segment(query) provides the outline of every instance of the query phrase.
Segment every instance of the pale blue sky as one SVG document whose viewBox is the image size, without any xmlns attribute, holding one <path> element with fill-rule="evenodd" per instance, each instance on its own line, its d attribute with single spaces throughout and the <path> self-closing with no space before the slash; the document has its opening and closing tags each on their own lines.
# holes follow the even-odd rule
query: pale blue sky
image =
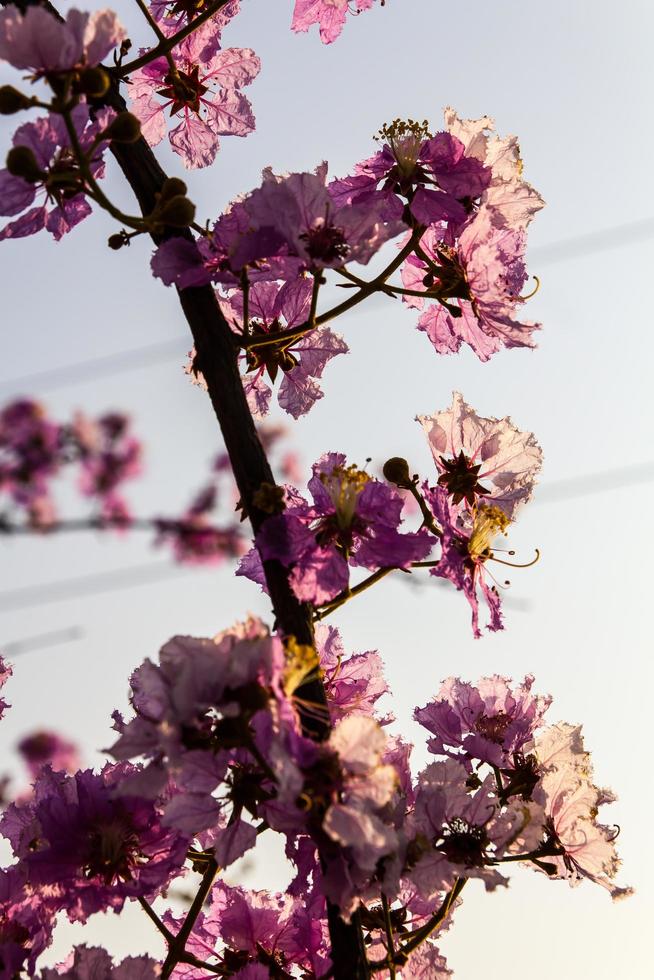
<svg viewBox="0 0 654 980">
<path fill-rule="evenodd" d="M 386 661 L 400 732 L 421 739 L 410 713 L 452 672 L 473 680 L 484 673 L 536 674 L 538 688 L 555 696 L 552 718 L 584 723 L 599 783 L 612 785 L 621 798 L 605 815 L 621 827 L 622 878 L 639 889 L 634 899 L 614 907 L 601 889 L 586 885 L 575 890 L 528 872 L 516 872 L 509 892 L 489 897 L 473 886 L 443 947 L 459 980 L 484 974 L 504 980 L 578 978 L 643 980 L 651 976 L 649 934 L 653 903 L 648 772 L 653 674 L 649 616 L 651 590 L 647 527 L 651 508 L 651 483 L 622 486 L 585 475 L 628 467 L 653 475 L 651 368 L 654 346 L 649 288 L 654 248 L 645 233 L 632 240 L 617 231 L 614 248 L 553 263 L 550 244 L 654 217 L 650 194 L 652 164 L 650 47 L 654 18 L 650 3 L 560 0 L 539 4 L 505 0 L 394 0 L 349 22 L 338 44 L 325 49 L 315 37 L 291 35 L 289 0 L 244 0 L 242 14 L 225 35 L 225 44 L 251 45 L 263 59 L 263 74 L 249 90 L 258 120 L 258 131 L 246 140 L 225 139 L 216 167 L 186 176 L 201 219 L 216 215 L 230 198 L 255 186 L 263 165 L 281 171 L 313 167 L 325 157 L 336 176 L 371 152 L 371 134 L 394 116 L 429 117 L 436 129 L 445 104 L 468 116 L 493 115 L 501 134 L 519 134 L 527 177 L 548 200 L 531 229 L 532 269 L 543 283 L 527 312 L 544 323 L 538 352 L 505 351 L 483 366 L 469 351 L 439 359 L 400 303 L 379 303 L 338 323 L 352 350 L 327 368 L 324 400 L 296 427 L 297 443 L 307 464 L 327 449 L 344 450 L 354 462 L 402 454 L 427 475 L 431 458 L 413 416 L 445 407 L 455 387 L 484 415 L 511 414 L 519 426 L 535 430 L 546 452 L 541 490 L 519 519 L 510 542 L 523 554 L 542 549 L 541 564 L 512 576 L 504 633 L 473 642 L 463 597 L 440 588 L 407 589 L 400 581 L 386 581 L 334 617 L 349 649 L 379 648 Z M 188 572 L 156 584 L 1 613 L 0 636 L 7 641 L 76 624 L 85 631 L 82 640 L 18 657 L 0 737 L 7 750 L 27 729 L 47 723 L 97 749 L 110 743 L 109 712 L 126 704 L 127 673 L 175 632 L 210 635 L 250 610 L 266 614 L 266 604 L 253 586 L 222 571 Z M 2 308 L 0 387 L 6 395 L 11 378 L 179 336 L 181 352 L 188 336 L 174 295 L 148 276 L 149 245 L 144 239 L 116 254 L 103 245 L 114 224 L 100 214 L 58 245 L 43 237 L 0 245 Z M 75 382 L 43 396 L 54 415 L 64 418 L 73 410 L 127 409 L 148 446 L 146 473 L 130 494 L 138 513 L 177 509 L 201 480 L 218 440 L 208 401 L 184 377 L 178 357 L 116 376 Z M 139 537 L 125 541 L 76 539 L 4 542 L 0 574 L 2 591 L 144 563 L 158 558 Z M 149 922 L 111 923 L 112 949 L 154 949 Z M 282 883 L 280 861 L 265 851 L 244 879 L 250 886 Z M 116 6 L 136 37 L 146 39 L 137 11 L 122 0 Z M 129 198 L 113 165 L 106 186 L 128 206 Z M 557 494 L 557 482 L 580 477 L 574 497 Z M 182 172 L 177 159 L 163 146 L 159 156 L 170 173 Z M 14 121 L 2 119 L 1 132 L 9 134 Z"/>
</svg>

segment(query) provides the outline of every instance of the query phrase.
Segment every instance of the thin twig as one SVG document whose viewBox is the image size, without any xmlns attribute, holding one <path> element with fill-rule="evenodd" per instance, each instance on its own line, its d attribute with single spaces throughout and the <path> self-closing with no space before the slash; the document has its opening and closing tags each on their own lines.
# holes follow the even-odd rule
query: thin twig
<svg viewBox="0 0 654 980">
<path fill-rule="evenodd" d="M 229 2 L 229 0 L 215 0 L 212 4 L 200 15 L 173 35 L 162 41 L 149 51 L 121 67 L 116 73 L 119 79 L 123 79 L 132 72 L 145 66 L 159 57 L 167 55 L 178 44 L 197 29 Z"/>
</svg>

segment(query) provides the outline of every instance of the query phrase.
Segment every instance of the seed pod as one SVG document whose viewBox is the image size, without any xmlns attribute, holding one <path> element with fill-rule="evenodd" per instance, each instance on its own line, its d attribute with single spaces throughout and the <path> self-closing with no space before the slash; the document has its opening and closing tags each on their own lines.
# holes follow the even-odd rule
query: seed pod
<svg viewBox="0 0 654 980">
<path fill-rule="evenodd" d="M 408 488 L 412 483 L 407 460 L 400 457 L 394 457 L 387 460 L 383 467 L 383 476 L 390 482 L 401 488 Z"/>
<path fill-rule="evenodd" d="M 175 177 L 165 179 L 160 192 L 160 201 L 163 202 L 178 196 L 186 196 L 188 188 L 184 181 L 176 177 Z"/>
<path fill-rule="evenodd" d="M 110 84 L 110 78 L 107 72 L 101 66 L 89 67 L 82 70 L 79 75 L 79 85 L 80 91 L 91 98 L 101 98 L 108 91 Z"/>
<path fill-rule="evenodd" d="M 139 139 L 141 135 L 141 125 L 139 120 L 131 113 L 126 111 L 118 114 L 109 125 L 105 131 L 105 136 L 112 141 L 122 143 L 132 143 Z"/>
<path fill-rule="evenodd" d="M 175 227 L 181 228 L 188 227 L 194 220 L 196 207 L 189 199 L 182 195 L 177 195 L 161 203 L 160 207 L 157 214 L 157 218 L 165 224 Z"/>
<path fill-rule="evenodd" d="M 11 85 L 5 85 L 0 87 L 0 115 L 10 115 L 30 107 L 34 101 L 26 96 Z"/>
<path fill-rule="evenodd" d="M 6 160 L 6 167 L 10 174 L 23 179 L 29 183 L 36 183 L 43 179 L 44 175 L 43 171 L 39 167 L 36 158 L 33 152 L 29 147 L 23 146 L 16 146 L 11 149 L 8 154 Z"/>
</svg>

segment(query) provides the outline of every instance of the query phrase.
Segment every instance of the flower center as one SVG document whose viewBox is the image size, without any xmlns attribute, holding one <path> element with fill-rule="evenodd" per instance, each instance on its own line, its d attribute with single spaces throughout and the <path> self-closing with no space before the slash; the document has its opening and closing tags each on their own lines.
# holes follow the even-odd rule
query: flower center
<svg viewBox="0 0 654 980">
<path fill-rule="evenodd" d="M 345 260 L 349 252 L 349 246 L 345 239 L 344 232 L 329 222 L 329 218 L 328 217 L 298 237 L 305 242 L 306 250 L 311 259 L 322 264 L 329 264 Z"/>
<path fill-rule="evenodd" d="M 396 161 L 399 179 L 411 177 L 415 171 L 422 146 L 425 140 L 431 138 L 427 119 L 420 123 L 412 119 L 402 120 L 398 118 L 383 126 L 374 138 L 378 141 L 384 141 L 389 147 Z"/>
<path fill-rule="evenodd" d="M 342 530 L 350 527 L 354 518 L 358 498 L 366 485 L 371 479 L 369 475 L 352 464 L 348 467 L 337 466 L 329 473 L 321 473 L 320 478 L 335 508 L 337 523 Z"/>
<path fill-rule="evenodd" d="M 188 108 L 199 114 L 201 97 L 209 90 L 199 79 L 199 65 L 194 65 L 192 69 L 188 72 L 177 69 L 175 73 L 169 72 L 164 78 L 165 87 L 157 91 L 158 95 L 172 101 L 170 115 L 174 115 L 183 108 Z"/>
<path fill-rule="evenodd" d="M 475 723 L 475 727 L 478 733 L 483 737 L 496 744 L 501 745 L 503 742 L 507 731 L 512 722 L 512 717 L 503 712 L 499 712 L 497 715 L 488 716 L 483 713 L 478 717 Z"/>
<path fill-rule="evenodd" d="M 471 507 L 474 503 L 477 495 L 486 495 L 492 492 L 478 483 L 478 476 L 481 464 L 473 464 L 469 458 L 461 450 L 457 457 L 449 459 L 441 456 L 440 460 L 445 470 L 438 479 L 438 485 L 446 488 L 448 494 L 452 496 L 452 501 L 455 505 L 465 499 Z"/>
<path fill-rule="evenodd" d="M 270 380 L 274 383 L 279 369 L 286 373 L 290 372 L 298 363 L 298 359 L 290 350 L 290 341 L 279 343 L 271 343 L 261 347 L 248 349 L 246 353 L 247 372 L 257 371 L 262 368 L 267 370 Z M 250 329 L 253 337 L 268 336 L 282 332 L 280 321 L 276 319 L 268 325 L 254 321 L 250 322 Z"/>
<path fill-rule="evenodd" d="M 486 849 L 490 841 L 484 827 L 472 825 L 462 818 L 454 818 L 449 824 L 448 830 L 440 849 L 452 863 L 460 864 L 466 867 L 483 866 L 486 862 Z"/>
<path fill-rule="evenodd" d="M 505 533 L 510 521 L 506 514 L 499 508 L 495 506 L 481 506 L 477 509 L 474 519 L 472 532 L 468 544 L 468 555 L 475 561 L 484 561 L 491 556 L 491 544 L 498 533 Z"/>
<path fill-rule="evenodd" d="M 87 878 L 101 877 L 107 886 L 119 879 L 126 881 L 131 879 L 133 869 L 145 859 L 140 849 L 138 836 L 125 817 L 116 816 L 113 820 L 96 825 L 89 835 L 89 848 L 88 857 L 84 870 Z"/>
</svg>

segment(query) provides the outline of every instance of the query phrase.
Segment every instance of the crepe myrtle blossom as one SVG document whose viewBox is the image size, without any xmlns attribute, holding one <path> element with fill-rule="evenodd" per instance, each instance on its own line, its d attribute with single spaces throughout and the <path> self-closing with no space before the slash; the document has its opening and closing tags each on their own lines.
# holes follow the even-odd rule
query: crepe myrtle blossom
<svg viewBox="0 0 654 980">
<path fill-rule="evenodd" d="M 0 655 L 0 691 L 4 686 L 5 684 L 12 674 L 12 667 Z M 0 697 L 0 719 L 2 718 L 5 710 L 10 706 L 4 699 Z"/>
<path fill-rule="evenodd" d="M 261 771 L 260 760 L 275 750 L 279 736 L 278 713 L 284 702 L 283 691 L 284 650 L 281 641 L 270 635 L 260 619 L 251 618 L 210 639 L 176 636 L 161 649 L 158 666 L 147 660 L 132 674 L 130 699 L 136 715 L 127 723 L 118 715 L 114 716 L 119 737 L 109 751 L 118 761 L 140 757 L 147 762 L 146 768 L 121 781 L 120 793 L 136 792 L 156 798 L 172 777 L 177 790 L 164 807 L 164 823 L 192 834 L 211 830 L 211 844 L 222 867 L 236 859 L 257 841 L 255 828 L 239 818 L 244 807 L 257 812 L 255 802 L 265 798 L 264 782 L 270 787 L 271 766 Z M 220 799 L 211 794 L 224 783 L 227 790 Z M 225 813 L 228 807 L 234 816 L 227 827 Z"/>
<path fill-rule="evenodd" d="M 464 144 L 450 133 L 441 132 L 432 137 L 428 129 L 428 122 L 397 119 L 382 128 L 376 138 L 383 146 L 376 154 L 356 165 L 353 174 L 330 184 L 330 192 L 339 205 L 365 203 L 379 197 L 385 201 L 385 215 L 389 218 L 404 218 L 409 222 L 408 214 L 419 224 L 445 223 L 452 231 L 464 223 L 491 180 L 491 172 L 478 158 L 466 156 Z"/>
<path fill-rule="evenodd" d="M 246 370 L 242 380 L 254 418 L 261 418 L 268 413 L 272 391 L 265 377 L 273 384 L 281 370 L 282 377 L 277 398 L 280 406 L 296 419 L 306 414 L 323 395 L 319 381 L 328 362 L 335 356 L 348 352 L 348 347 L 340 336 L 324 325 L 308 331 L 306 335 L 291 342 L 284 341 L 246 350 L 241 356 Z M 272 338 L 282 331 L 306 323 L 309 317 L 313 284 L 308 278 L 298 278 L 281 285 L 269 282 L 254 283 L 248 292 L 248 316 L 247 335 L 254 340 Z M 239 290 L 229 295 L 223 307 L 235 332 L 244 335 L 243 312 L 243 292 Z"/>
<path fill-rule="evenodd" d="M 246 978 L 291 977 L 300 969 L 302 975 L 321 976 L 330 968 L 324 899 L 312 902 L 286 894 L 232 887 L 218 880 L 210 891 L 208 907 L 199 915 L 186 947 L 199 960 L 210 963 L 221 974 Z M 175 936 L 184 920 L 167 911 L 163 921 Z M 206 969 L 179 967 L 184 980 L 206 977 Z"/>
<path fill-rule="evenodd" d="M 211 0 L 153 0 L 148 6 L 151 13 L 159 23 L 162 29 L 168 34 L 174 34 L 187 23 L 191 22 L 204 12 L 210 4 Z M 240 11 L 240 0 L 231 0 L 212 14 L 211 21 L 217 31 L 222 31 L 228 24 Z"/>
<path fill-rule="evenodd" d="M 325 44 L 331 43 L 339 37 L 345 23 L 347 13 L 359 13 L 372 8 L 375 0 L 295 0 L 295 4 L 291 26 L 292 30 L 296 32 L 306 32 L 315 24 L 319 24 L 320 40 Z"/>
<path fill-rule="evenodd" d="M 4 216 L 22 215 L 0 229 L 0 241 L 34 234 L 45 228 L 57 241 L 91 213 L 91 207 L 82 190 L 84 182 L 62 116 L 54 113 L 21 125 L 13 135 L 13 149 L 7 158 L 8 168 L 0 170 L 0 214 Z M 107 144 L 102 142 L 96 144 L 96 138 L 107 126 L 115 114 L 112 109 L 99 110 L 91 123 L 88 107 L 81 103 L 71 110 L 70 116 L 83 152 L 90 155 L 89 168 L 96 181 L 104 176 L 104 163 L 102 156 Z M 30 12 L 42 9 L 29 7 Z M 40 197 L 42 203 L 33 206 Z"/>
<path fill-rule="evenodd" d="M 469 789 L 467 768 L 454 759 L 430 764 L 418 777 L 415 809 L 412 818 L 414 836 L 408 845 L 409 864 L 408 877 L 424 898 L 429 900 L 450 889 L 460 877 L 481 879 L 489 891 L 507 883 L 507 879 L 497 870 L 497 864 L 516 842 L 520 842 L 520 852 L 528 853 L 542 835 L 542 823 L 537 816 L 541 811 L 516 802 L 502 808 L 497 797 L 495 779 L 491 774 L 475 789 Z"/>
<path fill-rule="evenodd" d="M 102 517 L 118 521 L 129 522 L 127 503 L 119 492 L 122 483 L 140 474 L 142 449 L 140 441 L 129 432 L 129 418 L 121 413 L 108 413 L 94 420 L 77 413 L 71 427 L 71 437 L 75 444 L 80 465 L 80 488 L 83 494 L 99 502 Z"/>
<path fill-rule="evenodd" d="M 380 717 L 377 713 L 377 701 L 390 691 L 383 674 L 383 663 L 377 650 L 346 655 L 340 633 L 335 627 L 319 624 L 316 629 L 316 645 L 332 720 L 336 722 L 352 714 L 363 715 L 375 718 L 381 724 L 388 724 L 393 716 Z"/>
<path fill-rule="evenodd" d="M 32 779 L 36 779 L 41 771 L 48 765 L 55 771 L 76 772 L 80 765 L 79 751 L 77 746 L 63 738 L 56 732 L 45 730 L 37 730 L 22 738 L 18 744 L 17 749 L 28 769 Z"/>
<path fill-rule="evenodd" d="M 0 870 L 0 977 L 4 980 L 12 980 L 20 974 L 23 968 L 33 975 L 36 960 L 51 941 L 57 908 L 55 895 L 34 888 L 27 883 L 25 869 L 19 864 Z"/>
<path fill-rule="evenodd" d="M 518 141 L 515 136 L 500 137 L 494 133 L 494 121 L 488 115 L 476 120 L 461 120 L 452 108 L 445 108 L 445 122 L 447 131 L 463 145 L 467 159 L 476 159 L 492 176 L 481 196 L 481 203 L 490 209 L 493 222 L 499 226 L 504 226 L 523 231 L 538 211 L 544 206 L 544 201 L 538 192 L 522 178 L 523 168 Z"/>
<path fill-rule="evenodd" d="M 240 90 L 253 81 L 260 69 L 260 61 L 251 49 L 239 48 L 219 49 L 219 30 L 211 19 L 181 41 L 172 53 L 175 64 L 175 71 L 165 57 L 158 58 L 131 74 L 130 91 L 131 109 L 140 121 L 143 135 L 151 145 L 158 145 L 166 134 L 166 110 L 170 109 L 170 115 L 182 120 L 168 133 L 172 150 L 180 155 L 186 169 L 210 166 L 219 150 L 219 136 L 226 135 L 246 136 L 255 129 L 255 122 L 250 103 Z"/>
<path fill-rule="evenodd" d="M 464 342 L 469 345 L 481 361 L 486 361 L 503 347 L 535 347 L 534 333 L 541 324 L 517 321 L 516 316 L 519 307 L 527 297 L 520 296 L 527 278 L 524 260 L 526 242 L 524 232 L 511 227 L 497 226 L 492 208 L 484 205 L 467 221 L 454 246 L 444 243 L 441 229 L 435 226 L 426 229 L 419 246 L 428 261 L 415 254 L 410 255 L 402 267 L 402 280 L 405 288 L 425 293 L 425 297 L 404 294 L 403 299 L 409 306 L 424 310 L 418 321 L 418 329 L 425 332 L 439 354 L 457 353 Z M 425 299 L 433 301 L 425 309 Z"/>
<path fill-rule="evenodd" d="M 83 945 L 75 948 L 66 961 L 53 968 L 47 968 L 38 974 L 38 980 L 156 980 L 161 974 L 161 965 L 148 956 L 127 957 L 115 966 L 110 955 L 104 948 Z"/>
<path fill-rule="evenodd" d="M 300 268 L 315 272 L 327 268 L 336 268 L 350 262 L 367 264 L 385 242 L 401 233 L 406 228 L 401 221 L 387 221 L 384 215 L 384 201 L 378 198 L 360 205 L 340 206 L 333 200 L 326 182 L 328 164 L 324 162 L 312 173 L 294 173 L 284 176 L 275 175 L 270 169 L 263 170 L 263 184 L 243 200 L 242 205 L 250 224 L 234 254 L 236 268 L 287 254 L 300 260 Z"/>
<path fill-rule="evenodd" d="M 480 761 L 499 768 L 511 765 L 516 754 L 521 753 L 537 729 L 542 728 L 544 715 L 551 703 L 551 697 L 532 693 L 533 676 L 527 674 L 522 683 L 512 688 L 510 679 L 493 675 L 480 679 L 475 686 L 452 676 L 443 682 L 435 699 L 414 711 L 414 718 L 433 735 L 427 744 L 429 751 L 437 755 L 448 755 L 462 762 L 469 768 L 471 761 Z"/>
<path fill-rule="evenodd" d="M 22 803 L 11 804 L 5 811 L 0 822 L 0 830 L 9 841 L 26 874 L 28 884 L 35 888 L 46 888 L 57 897 L 58 908 L 65 910 L 71 921 L 86 921 L 89 915 L 108 908 L 120 910 L 127 898 L 153 895 L 178 874 L 185 860 L 189 838 L 162 825 L 156 802 L 135 796 L 116 797 L 115 790 L 118 781 L 127 777 L 134 769 L 130 765 L 107 766 L 98 774 L 86 769 L 71 776 L 44 768 L 35 782 L 33 797 Z"/>
<path fill-rule="evenodd" d="M 424 530 L 414 533 L 401 533 L 398 528 L 401 521 L 402 499 L 394 489 L 353 465 L 348 466 L 344 454 L 327 453 L 313 465 L 313 474 L 308 486 L 314 502 L 310 503 L 293 491 L 283 513 L 274 515 L 265 520 L 255 539 L 257 551 L 263 560 L 276 559 L 292 570 L 289 581 L 297 597 L 318 606 L 328 602 L 346 588 L 349 580 L 349 565 L 374 569 L 383 567 L 404 568 L 427 555 L 432 548 L 433 538 Z M 262 569 L 256 555 L 251 552 L 242 561 L 237 572 L 263 585 Z"/>
<path fill-rule="evenodd" d="M 62 463 L 63 428 L 49 420 L 44 409 L 38 402 L 28 399 L 17 399 L 0 411 L 0 494 L 6 494 L 12 503 L 27 510 L 31 521 L 38 523 L 46 512 L 54 516 L 54 505 L 50 497 L 49 482 L 58 472 Z"/>
<path fill-rule="evenodd" d="M 19 70 L 27 70 L 37 77 L 80 71 L 85 68 L 97 66 L 125 36 L 125 31 L 113 10 L 103 9 L 89 13 L 74 9 L 69 10 L 62 22 L 42 6 L 28 6 L 23 14 L 16 5 L 10 5 L 0 12 L 0 57 Z"/>
<path fill-rule="evenodd" d="M 430 574 L 451 581 L 459 591 L 463 591 L 472 609 L 472 627 L 475 638 L 481 638 L 479 626 L 479 591 L 485 600 L 490 616 L 487 628 L 491 631 L 497 631 L 503 628 L 498 589 L 487 584 L 485 563 L 494 556 L 491 547 L 498 534 L 505 533 L 510 521 L 504 512 L 497 506 L 480 504 L 475 511 L 471 527 L 463 527 L 458 518 L 458 509 L 449 503 L 447 491 L 442 487 L 430 488 L 424 485 L 424 494 L 442 531 L 441 546 L 441 556 L 436 566 L 430 569 Z"/>
<path fill-rule="evenodd" d="M 463 503 L 471 510 L 478 502 L 499 507 L 511 519 L 517 507 L 531 497 L 536 477 L 542 465 L 542 451 L 533 433 L 520 431 L 508 416 L 501 420 L 479 416 L 464 400 L 460 393 L 454 391 L 451 408 L 429 415 L 418 416 L 417 420 L 425 432 L 439 476 L 437 484 L 446 490 L 453 505 Z"/>
</svg>

